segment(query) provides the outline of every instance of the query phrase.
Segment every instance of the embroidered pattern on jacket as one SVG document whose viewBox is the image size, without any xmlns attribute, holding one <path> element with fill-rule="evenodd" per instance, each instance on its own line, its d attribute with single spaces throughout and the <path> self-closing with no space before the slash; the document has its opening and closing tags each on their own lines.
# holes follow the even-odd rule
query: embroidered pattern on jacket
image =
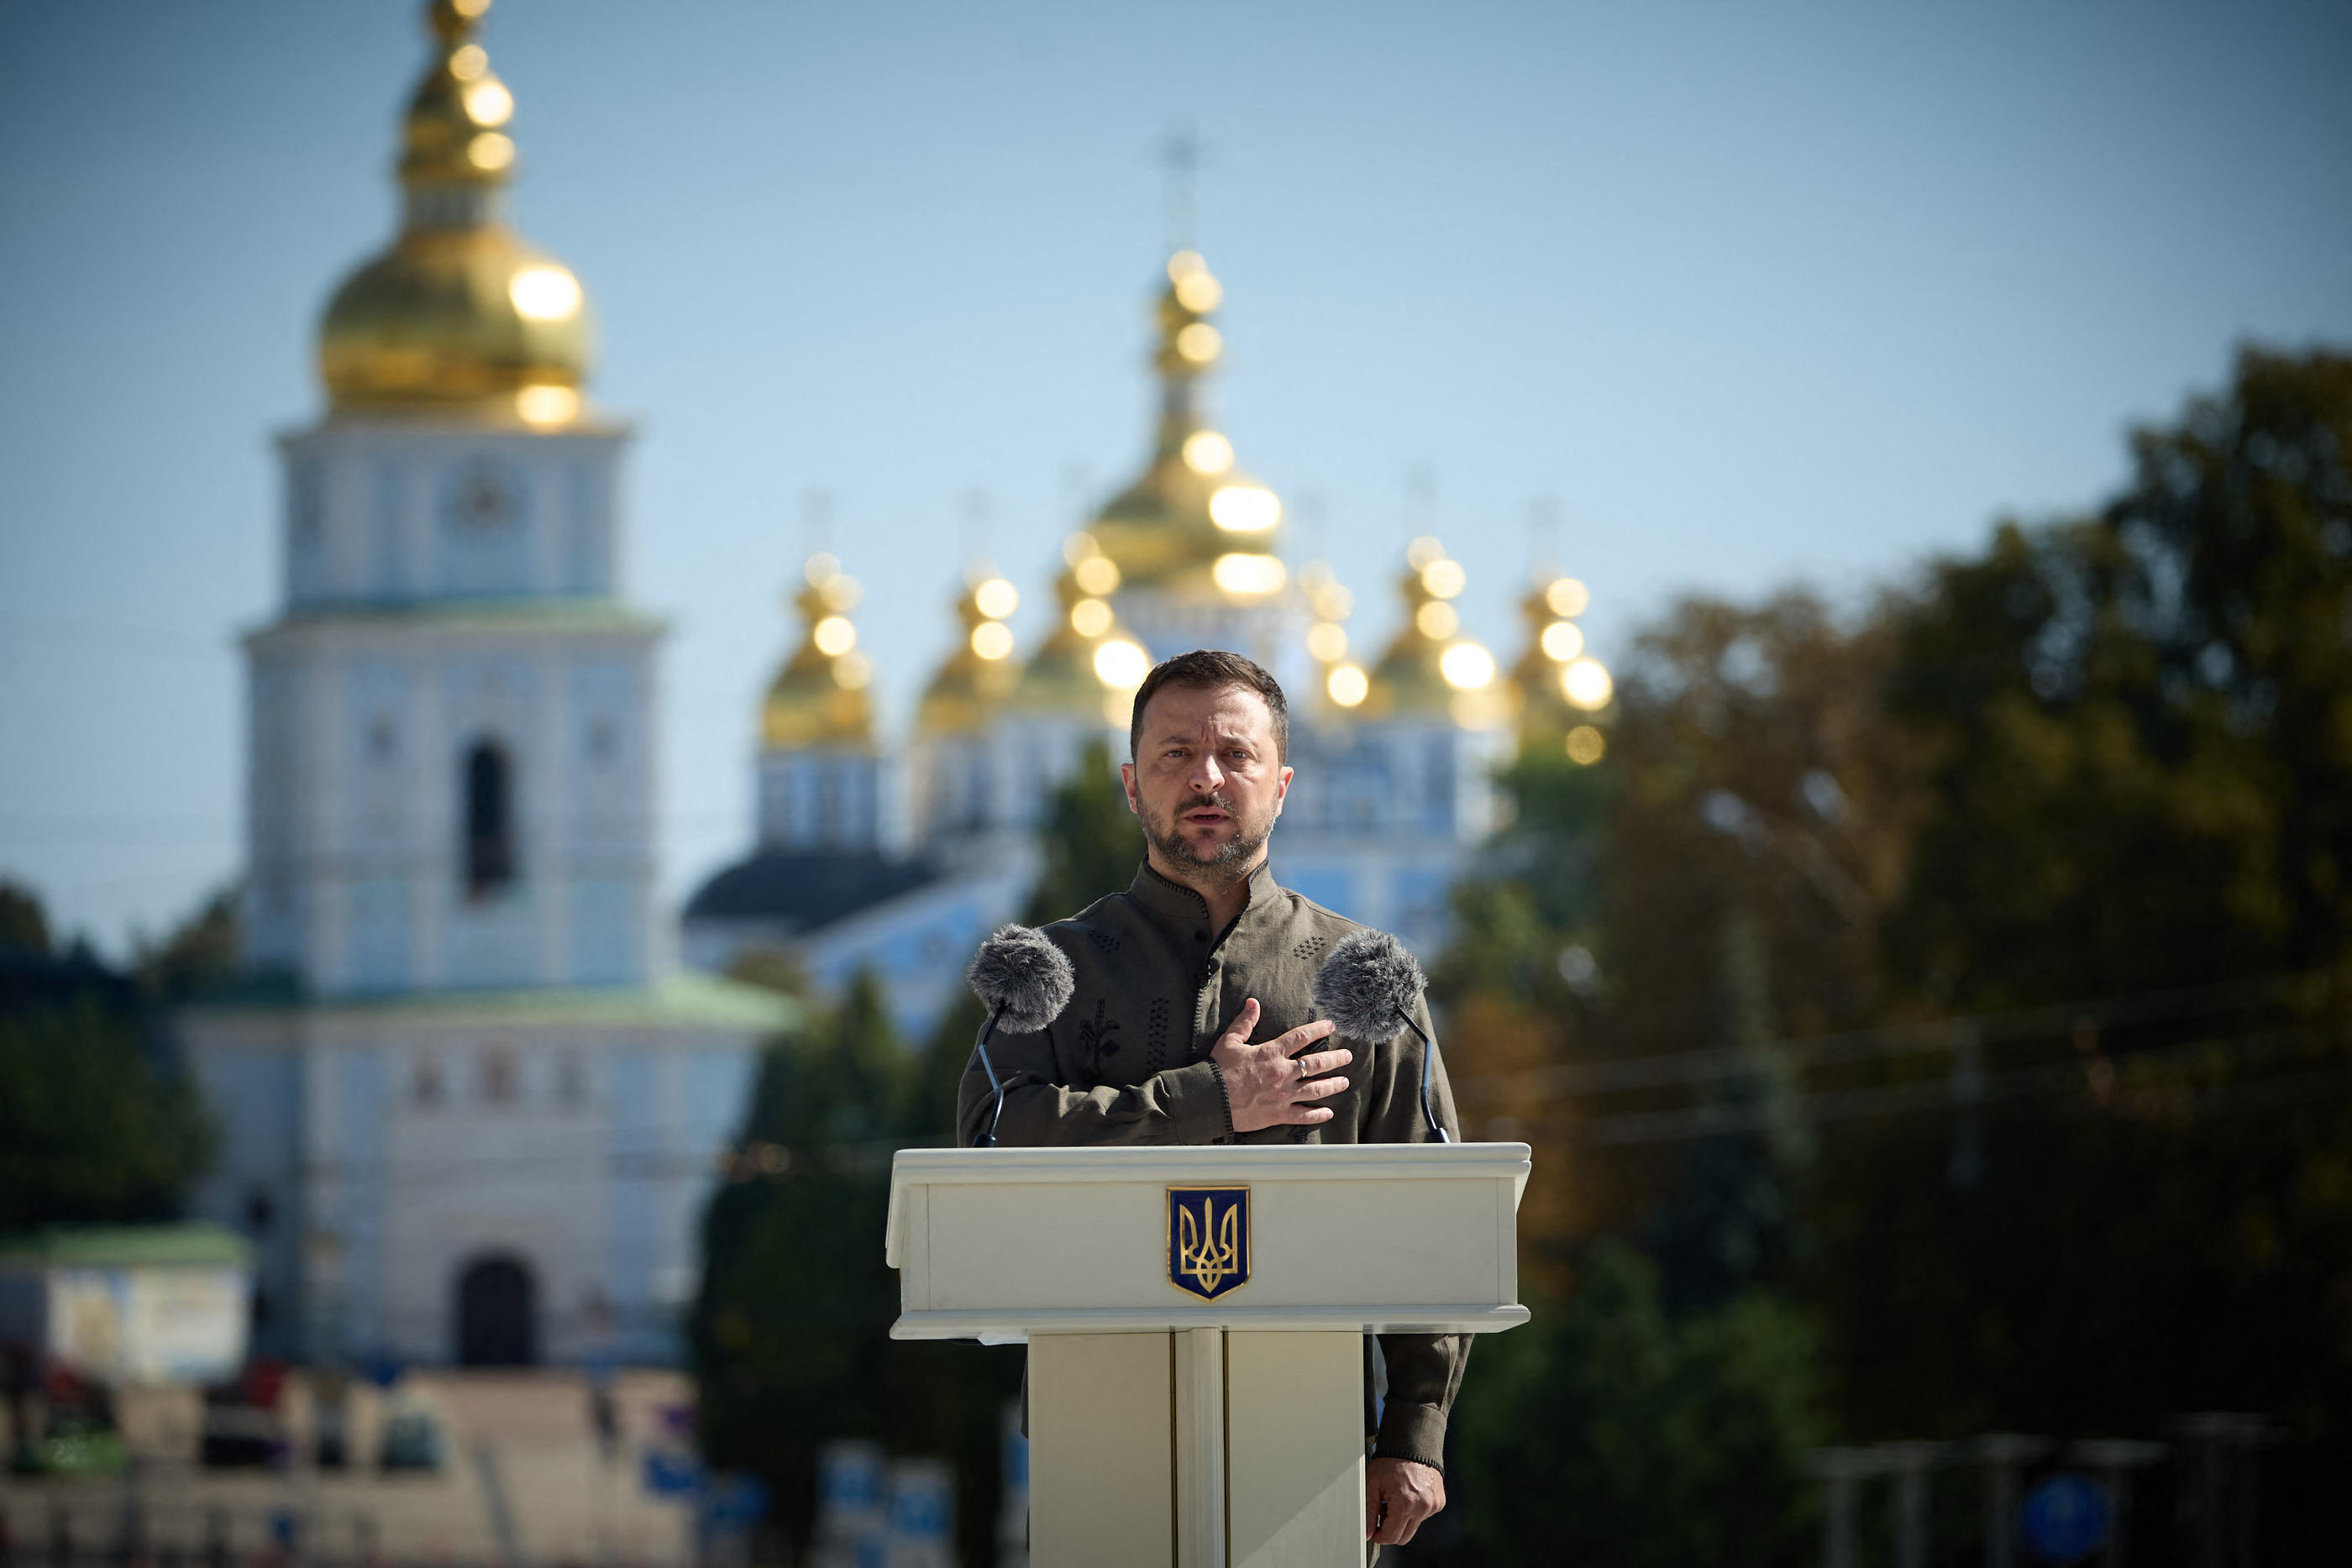
<svg viewBox="0 0 2352 1568">
<path fill-rule="evenodd" d="M 1093 1020 L 1080 1020 L 1077 1026 L 1077 1037 L 1081 1045 L 1095 1058 L 1116 1055 L 1120 1045 L 1112 1038 L 1121 1027 L 1117 1019 L 1107 1019 L 1107 998 L 1097 998 Z"/>
<path fill-rule="evenodd" d="M 1327 946 L 1327 938 L 1321 936 L 1314 936 L 1302 940 L 1292 947 L 1291 956 L 1295 958 L 1303 960 L 1311 958 Z"/>
<path fill-rule="evenodd" d="M 1170 1004 L 1166 998 L 1154 998 L 1150 1007 L 1147 1022 L 1147 1053 L 1145 1067 L 1147 1073 L 1156 1073 L 1164 1066 Z"/>
<path fill-rule="evenodd" d="M 1093 927 L 1085 927 L 1087 936 L 1099 952 L 1108 955 L 1114 954 L 1120 950 L 1122 942 L 1120 938 Z"/>
</svg>

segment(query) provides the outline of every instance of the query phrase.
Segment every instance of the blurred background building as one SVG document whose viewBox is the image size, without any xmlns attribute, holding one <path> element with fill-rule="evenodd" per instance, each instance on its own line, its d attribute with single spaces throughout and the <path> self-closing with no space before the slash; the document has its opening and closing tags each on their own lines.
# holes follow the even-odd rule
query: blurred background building
<svg viewBox="0 0 2352 1568">
<path fill-rule="evenodd" d="M 911 1036 L 925 1034 L 961 989 L 961 960 L 989 929 L 1018 914 L 1039 873 L 1035 832 L 1090 744 L 1126 761 L 1133 694 L 1153 664 L 1195 647 L 1240 650 L 1276 673 L 1292 701 L 1289 762 L 1297 769 L 1274 850 L 1284 884 L 1433 955 L 1447 933 L 1446 891 L 1499 821 L 1495 771 L 1526 744 L 1597 761 L 1604 744 L 1588 715 L 1609 705 L 1612 680 L 1577 626 L 1589 595 L 1578 580 L 1543 570 L 1527 597 L 1523 651 L 1507 673 L 1454 607 L 1468 575 L 1434 538 L 1422 537 L 1393 564 L 1370 542 L 1334 551 L 1375 578 L 1394 570 L 1404 624 L 1377 654 L 1350 646 L 1353 594 L 1328 559 L 1288 564 L 1282 499 L 1243 468 L 1206 396 L 1224 343 L 1213 319 L 1224 290 L 1196 250 L 1171 255 L 1152 304 L 1159 413 L 1143 471 L 1066 539 L 1050 590 L 1056 618 L 1043 642 L 1024 655 L 1008 624 L 1023 595 L 985 562 L 971 566 L 953 607 L 961 634 L 923 689 L 909 734 L 895 741 L 877 734 L 867 692 L 877 670 L 851 618 L 862 589 L 830 551 L 811 556 L 794 601 L 805 625 L 801 641 L 767 690 L 760 713 L 754 852 L 704 882 L 685 908 L 683 948 L 690 964 L 721 972 L 759 953 L 785 957 L 834 997 L 863 968 L 885 980 L 896 1023 Z"/>
<path fill-rule="evenodd" d="M 398 235 L 337 288 L 319 332 L 325 415 L 284 437 L 283 609 L 248 638 L 248 867 L 241 912 L 248 979 L 238 995 L 189 1009 L 182 1021 L 189 1062 L 225 1124 L 225 1152 L 195 1207 L 254 1237 L 256 1347 L 318 1362 L 374 1354 L 470 1364 L 676 1357 L 673 1322 L 695 1279 L 694 1226 L 718 1154 L 739 1121 L 757 1049 L 792 1013 L 773 993 L 674 969 L 671 932 L 655 894 L 653 745 L 660 623 L 628 605 L 619 576 L 618 474 L 630 432 L 586 399 L 595 339 L 588 300 L 573 273 L 520 239 L 506 214 L 513 101 L 475 34 L 480 0 L 436 0 L 428 10 L 435 47 L 403 122 Z"/>
<path fill-rule="evenodd" d="M 952 604 L 962 635 L 926 685 L 908 735 L 878 735 L 869 698 L 877 660 L 857 639 L 858 583 L 829 551 L 811 556 L 793 601 L 803 626 L 759 710 L 754 851 L 695 893 L 677 933 L 656 894 L 654 736 L 660 623 L 628 605 L 618 572 L 626 423 L 589 401 L 595 322 L 581 281 L 509 225 L 513 102 L 477 36 L 481 5 L 434 0 L 431 56 L 402 123 L 399 233 L 335 290 L 319 331 L 325 415 L 283 438 L 283 609 L 249 637 L 249 867 L 240 908 L 246 984 L 184 1013 L 188 1061 L 226 1122 L 226 1148 L 196 1206 L 253 1237 L 255 1347 L 311 1361 L 379 1354 L 471 1364 L 676 1359 L 675 1319 L 696 1282 L 695 1226 L 719 1155 L 741 1122 L 761 1039 L 794 1015 L 777 995 L 726 977 L 748 961 L 782 961 L 827 1000 L 870 973 L 905 1038 L 922 1039 L 959 995 L 962 958 L 989 928 L 1018 915 L 1039 873 L 1037 830 L 1090 745 L 1124 759 L 1132 695 L 1153 662 L 1198 645 L 1246 651 L 1296 693 L 1291 760 L 1298 771 L 1276 847 L 1287 885 L 1435 954 L 1447 931 L 1445 893 L 1499 820 L 1495 772 L 1524 743 L 1597 758 L 1600 731 L 1578 720 L 1610 699 L 1608 673 L 1581 648 L 1582 584 L 1551 572 L 1534 584 L 1516 664 L 1507 671 L 1454 609 L 1468 575 L 1429 537 L 1390 564 L 1374 549 L 1335 552 L 1395 581 L 1406 617 L 1384 649 L 1349 647 L 1353 595 L 1329 560 L 1287 563 L 1284 503 L 1243 466 L 1206 394 L 1223 351 L 1220 282 L 1190 247 L 1171 256 L 1152 302 L 1158 414 L 1143 470 L 1063 543 L 1051 632 L 1024 653 L 1010 627 L 1019 587 L 975 563 Z"/>
</svg>

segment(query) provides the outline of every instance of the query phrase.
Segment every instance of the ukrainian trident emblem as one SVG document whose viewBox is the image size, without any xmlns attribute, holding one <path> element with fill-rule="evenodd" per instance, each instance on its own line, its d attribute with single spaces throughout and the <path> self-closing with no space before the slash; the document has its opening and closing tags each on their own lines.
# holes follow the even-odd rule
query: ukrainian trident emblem
<svg viewBox="0 0 2352 1568">
<path fill-rule="evenodd" d="M 1249 1188 L 1169 1188 L 1169 1275 L 1171 1285 L 1205 1301 L 1215 1299 L 1247 1283 L 1250 1276 Z"/>
</svg>

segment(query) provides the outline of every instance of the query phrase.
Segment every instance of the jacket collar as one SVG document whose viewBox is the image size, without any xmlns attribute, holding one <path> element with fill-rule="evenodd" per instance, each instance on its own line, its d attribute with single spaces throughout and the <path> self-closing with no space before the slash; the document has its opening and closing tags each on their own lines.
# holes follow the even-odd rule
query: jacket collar
<svg viewBox="0 0 2352 1568">
<path fill-rule="evenodd" d="M 1155 871 L 1147 860 L 1140 865 L 1128 894 L 1151 915 L 1171 925 L 1196 925 L 1207 918 L 1207 902 L 1194 890 L 1171 880 Z M 1258 866 L 1247 879 L 1247 897 L 1235 926 L 1246 923 L 1253 914 L 1271 906 L 1272 896 L 1278 889 L 1268 859 Z"/>
</svg>

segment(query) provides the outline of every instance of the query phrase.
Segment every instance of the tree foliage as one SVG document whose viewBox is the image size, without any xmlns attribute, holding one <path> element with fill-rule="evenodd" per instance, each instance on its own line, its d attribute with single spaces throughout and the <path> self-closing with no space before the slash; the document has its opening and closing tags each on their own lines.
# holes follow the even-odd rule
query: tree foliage
<svg viewBox="0 0 2352 1568">
<path fill-rule="evenodd" d="M 1133 880 L 1144 852 L 1139 825 L 1126 805 L 1121 778 L 1104 742 L 1096 739 L 1083 747 L 1076 769 L 1054 792 L 1040 836 L 1041 872 L 1024 916 L 1024 924 L 1039 925 L 1073 915 L 1108 894 L 1125 891 Z"/>
<path fill-rule="evenodd" d="M 1460 1396 L 1454 1477 L 1462 1542 L 1447 1558 L 1459 1563 L 1588 1563 L 1637 1568 L 1786 1563 L 1802 1560 L 1817 1541 L 1804 1474 L 1808 1452 L 1821 1438 L 1813 1335 L 1801 1314 L 1763 1292 L 1749 1292 L 1703 1313 L 1677 1317 L 1667 1310 L 1658 1267 L 1630 1246 L 1603 1239 L 1583 1258 L 1577 1289 L 1563 1300 L 1541 1302 L 1529 1326 L 1481 1343 Z"/>
<path fill-rule="evenodd" d="M 216 1147 L 216 1133 L 193 1082 L 175 1067 L 163 1045 L 163 1021 L 131 978 L 107 968 L 80 946 L 61 954 L 50 948 L 47 922 L 37 897 L 26 889 L 0 886 L 7 936 L 0 941 L 0 1234 L 51 1224 L 128 1223 L 177 1218 L 189 1187 L 207 1166 Z"/>
<path fill-rule="evenodd" d="M 1621 676 L 1607 758 L 1580 776 L 1544 758 L 1509 777 L 1520 811 L 1494 866 L 1459 893 L 1462 939 L 1437 969 L 1465 1113 L 1496 1115 L 1538 1144 L 1528 1260 L 1563 1314 L 1637 1324 L 1646 1309 L 1588 1262 L 1601 1234 L 1643 1249 L 1675 1333 L 1760 1300 L 1816 1323 L 1829 1427 L 1844 1442 L 2009 1430 L 2159 1437 L 2186 1411 L 2245 1409 L 2273 1423 L 2266 1505 L 2279 1551 L 2317 1545 L 2325 1481 L 2352 1452 L 2352 359 L 2246 352 L 2230 389 L 2134 437 L 2131 479 L 2093 515 L 1998 528 L 1984 549 L 1930 563 L 1912 583 L 1841 613 L 1798 591 L 1749 606 L 1685 601 L 1641 634 Z M 1614 1451 L 1591 1401 L 1530 1406 L 1486 1380 L 1537 1353 L 1506 1337 L 1475 1362 L 1465 1419 L 1498 1396 L 1548 1455 L 1552 1485 L 1599 1487 Z M 1744 1509 L 1731 1482 L 1689 1455 L 1647 1484 L 1698 1511 Z M 1597 1561 L 1702 1550 L 1638 1507 Z M 1486 1495 L 1501 1448 L 1474 1445 L 1464 1454 L 1463 1495 Z M 1535 1205 L 1548 1165 L 1577 1200 Z M 1485 1540 L 1554 1543 L 1486 1517 Z"/>
<path fill-rule="evenodd" d="M 703 1224 L 704 1275 L 689 1333 L 700 1395 L 704 1456 L 713 1467 L 755 1472 L 769 1483 L 781 1531 L 799 1552 L 814 1524 L 817 1451 L 828 1438 L 875 1438 L 898 1454 L 950 1456 L 957 1464 L 964 1560 L 982 1562 L 995 1500 L 999 1412 L 1019 1385 L 1017 1353 L 887 1337 L 898 1312 L 898 1278 L 883 1258 L 890 1159 L 897 1148 L 951 1142 L 952 1080 L 971 1051 L 971 1033 L 940 1032 L 928 1050 L 910 1053 L 894 1032 L 878 984 L 862 971 L 836 1008 L 764 1052 L 747 1117 Z"/>
<path fill-rule="evenodd" d="M 1897 618 L 1887 710 L 1923 747 L 1924 806 L 1908 885 L 1884 924 L 1894 984 L 1922 1005 L 1976 1018 L 1990 1092 L 1970 1180 L 1955 1182 L 1943 1145 L 1891 1124 L 1855 1126 L 1818 1207 L 1827 1253 L 1820 1282 L 1848 1418 L 1874 1434 L 1997 1421 L 2031 1429 L 2160 1431 L 2167 1416 L 2201 1408 L 2252 1410 L 2280 1427 L 2271 1484 L 2282 1535 L 2315 1525 L 2321 1478 L 2352 1449 L 2352 359 L 2246 352 L 2228 394 L 2197 401 L 2176 425 L 2137 434 L 2133 479 L 2097 516 L 2035 529 L 2004 527 L 1982 556 L 1937 563 Z M 1924 1336 L 1942 1348 L 1933 1359 L 1905 1351 Z"/>
<path fill-rule="evenodd" d="M 47 956 L 52 948 L 45 909 L 37 894 L 28 888 L 0 878 L 0 952 L 13 955 Z"/>
</svg>

